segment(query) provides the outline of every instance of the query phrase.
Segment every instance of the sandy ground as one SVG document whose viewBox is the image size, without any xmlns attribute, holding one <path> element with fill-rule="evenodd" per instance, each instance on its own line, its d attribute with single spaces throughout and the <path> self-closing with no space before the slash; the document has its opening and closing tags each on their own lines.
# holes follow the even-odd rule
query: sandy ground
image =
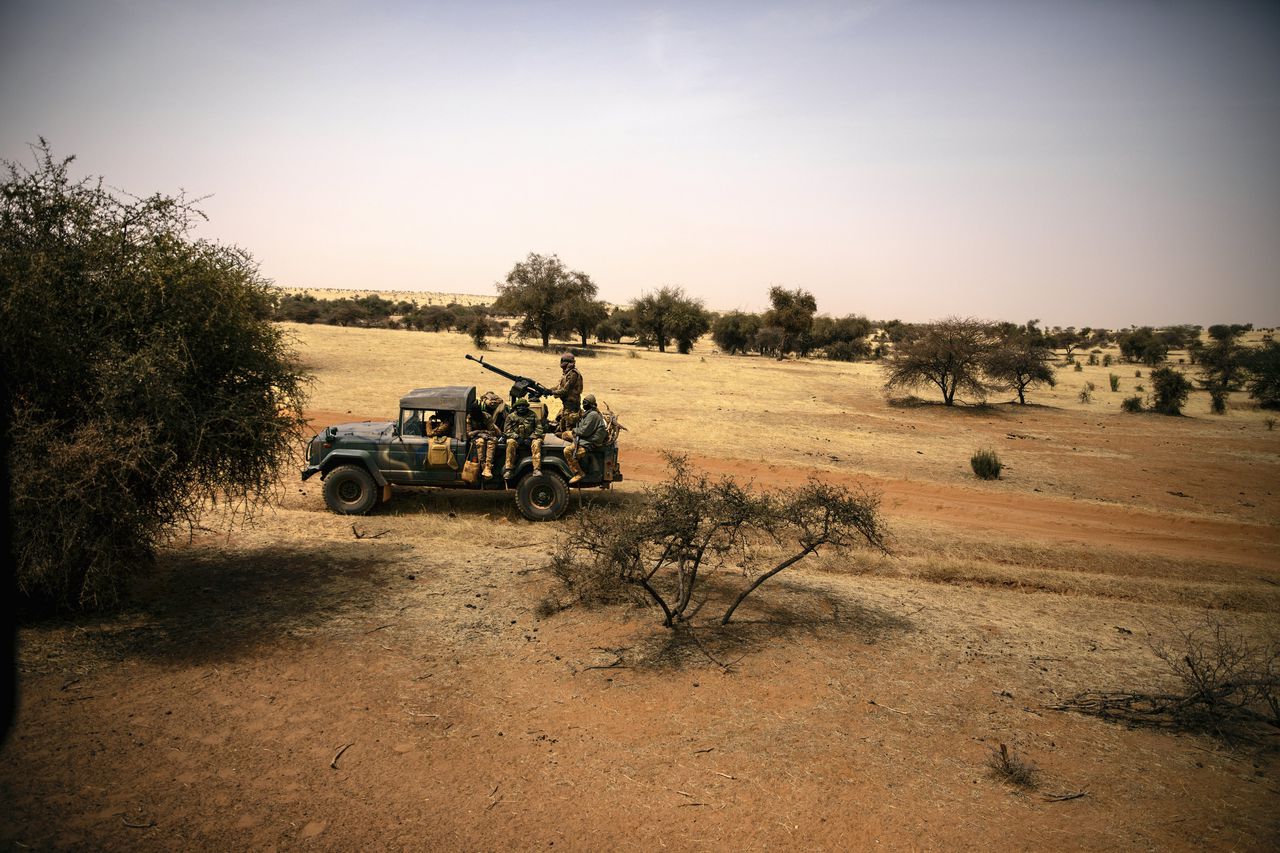
<svg viewBox="0 0 1280 853">
<path fill-rule="evenodd" d="M 1066 380 L 1028 405 L 959 410 L 882 400 L 873 367 L 613 351 L 581 364 L 589 386 L 623 413 L 626 484 L 589 498 L 622 505 L 663 472 L 663 450 L 685 450 L 697 465 L 769 486 L 792 485 L 814 475 L 880 490 L 894 555 L 826 554 L 761 588 L 727 629 L 710 621 L 742 579 L 718 576 L 695 636 L 671 636 L 646 608 L 571 609 L 538 619 L 536 605 L 557 588 L 540 568 L 560 529 L 521 521 L 506 494 L 404 493 L 355 524 L 324 509 L 318 483 L 285 482 L 280 503 L 247 527 L 218 524 L 168 547 L 120 615 L 36 622 L 22 627 L 20 720 L 0 759 L 0 839 L 11 849 L 649 849 L 960 849 L 1274 849 L 1280 838 L 1280 790 L 1271 746 L 1230 746 L 1204 735 L 1132 728 L 1045 708 L 1081 690 L 1156 687 L 1165 676 L 1151 646 L 1208 617 L 1254 637 L 1280 630 L 1280 435 L 1240 401 L 1221 419 L 1193 396 L 1188 419 L 1122 415 L 1109 397 L 1085 406 Z M 389 416 L 408 387 L 495 380 L 461 361 L 465 337 L 297 327 L 300 345 L 316 373 L 315 423 Z M 993 777 L 985 761 L 1000 742 L 1040 768 L 1038 788 L 1024 792 Z M 1008 465 L 1003 480 L 981 484 L 966 470 L 969 453 L 993 446 Z M 502 347 L 490 358 L 546 380 L 549 357 Z"/>
</svg>

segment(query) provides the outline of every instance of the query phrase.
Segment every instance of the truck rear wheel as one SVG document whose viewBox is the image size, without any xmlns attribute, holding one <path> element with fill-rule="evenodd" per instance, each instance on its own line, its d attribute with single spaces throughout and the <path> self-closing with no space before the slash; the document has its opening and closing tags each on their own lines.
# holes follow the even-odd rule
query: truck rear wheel
<svg viewBox="0 0 1280 853">
<path fill-rule="evenodd" d="M 360 465 L 345 465 L 333 469 L 325 479 L 323 489 L 324 498 L 328 507 L 336 513 L 362 515 L 370 511 L 378 500 L 378 491 L 371 475 Z"/>
<path fill-rule="evenodd" d="M 532 473 L 523 478 L 517 486 L 516 495 L 517 506 L 524 517 L 532 521 L 546 521 L 558 519 L 567 510 L 569 499 L 569 491 L 566 481 L 558 474 L 546 471 L 539 473 Z"/>
</svg>

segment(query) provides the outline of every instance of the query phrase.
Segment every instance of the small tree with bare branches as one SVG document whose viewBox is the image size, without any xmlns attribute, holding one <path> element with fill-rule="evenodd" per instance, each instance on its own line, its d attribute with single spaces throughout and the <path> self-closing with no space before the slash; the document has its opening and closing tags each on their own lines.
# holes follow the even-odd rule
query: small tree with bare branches
<svg viewBox="0 0 1280 853">
<path fill-rule="evenodd" d="M 581 512 L 548 567 L 580 602 L 616 602 L 627 587 L 638 590 L 662 610 L 664 627 L 675 627 L 689 620 L 706 601 L 694 601 L 700 582 L 717 569 L 741 568 L 753 580 L 736 597 L 720 621 L 726 624 L 740 604 L 764 582 L 824 547 L 843 548 L 860 541 L 884 550 L 884 530 L 878 514 L 877 496 L 815 481 L 797 490 L 755 494 L 727 475 L 716 480 L 691 468 L 683 456 L 668 456 L 670 474 L 666 480 L 646 490 L 641 509 L 622 512 L 592 507 Z M 780 548 L 785 556 L 765 562 L 764 555 L 776 553 Z"/>
<path fill-rule="evenodd" d="M 790 543 L 798 548 L 776 564 L 756 577 L 735 599 L 722 618 L 722 624 L 727 624 L 738 606 L 764 582 L 826 546 L 836 549 L 847 548 L 861 541 L 881 551 L 885 551 L 885 531 L 878 513 L 879 497 L 865 491 L 856 492 L 844 487 L 811 480 L 805 486 L 792 492 L 784 492 L 770 501 L 774 511 L 767 517 L 766 528 L 779 543 Z"/>
</svg>

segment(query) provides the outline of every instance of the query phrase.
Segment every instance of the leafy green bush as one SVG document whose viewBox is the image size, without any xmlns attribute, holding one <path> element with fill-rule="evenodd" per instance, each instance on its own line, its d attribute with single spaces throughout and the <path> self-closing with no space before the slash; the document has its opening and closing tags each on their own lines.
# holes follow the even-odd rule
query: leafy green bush
<svg viewBox="0 0 1280 853">
<path fill-rule="evenodd" d="M 1190 381 L 1180 372 L 1172 368 L 1166 367 L 1151 370 L 1152 391 L 1153 395 L 1152 407 L 1154 411 L 1168 415 L 1180 415 L 1183 407 L 1192 388 Z"/>
<path fill-rule="evenodd" d="M 1109 374 L 1110 391 L 1117 392 L 1119 388 L 1120 377 L 1115 374 Z"/>
<path fill-rule="evenodd" d="M 984 480 L 999 479 L 1003 466 L 996 453 L 992 450 L 978 450 L 971 457 L 971 467 L 977 477 Z"/>
<path fill-rule="evenodd" d="M 1141 396 L 1135 394 L 1123 400 L 1121 404 L 1122 410 L 1129 413 L 1139 413 L 1145 410 Z"/>
<path fill-rule="evenodd" d="M 68 175 L 71 159 L 55 160 L 42 139 L 33 171 L 7 162 L 0 202 L 0 318 L 5 398 L 11 423 L 6 450 L 12 474 L 9 514 L 19 592 L 46 606 L 86 609 L 114 605 L 128 578 L 150 561 L 156 543 L 177 530 L 193 528 L 208 501 L 218 500 L 245 512 L 269 495 L 299 438 L 306 380 L 281 330 L 272 324 L 276 295 L 247 252 L 194 238 L 190 231 L 200 212 L 181 197 L 116 195 L 102 181 L 75 181 Z"/>
</svg>

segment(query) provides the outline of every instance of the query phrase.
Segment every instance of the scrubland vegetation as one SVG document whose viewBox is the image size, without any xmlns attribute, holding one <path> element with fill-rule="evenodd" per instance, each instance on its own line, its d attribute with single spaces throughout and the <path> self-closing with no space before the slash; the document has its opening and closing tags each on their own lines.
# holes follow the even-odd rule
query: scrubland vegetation
<svg viewBox="0 0 1280 853">
<path fill-rule="evenodd" d="M 893 846 L 1265 849 L 1274 841 L 1280 533 L 1275 422 L 1277 345 L 1246 325 L 1107 331 L 948 318 L 924 324 L 824 316 L 806 290 L 772 287 L 767 312 L 716 315 L 678 286 L 659 287 L 620 309 L 598 303 L 594 281 L 549 255 L 516 262 L 490 305 L 430 305 L 366 293 L 350 300 L 276 299 L 246 254 L 190 240 L 182 199 L 121 200 L 92 184 L 73 184 L 47 155 L 36 173 L 9 173 L 0 254 L 9 349 L 6 388 L 19 577 L 28 596 L 62 605 L 64 616 L 28 616 L 22 630 L 20 723 L 0 760 L 0 839 L 15 847 L 170 849 L 274 846 L 607 849 L 691 840 L 708 848 L 741 845 L 800 848 Z M 504 494 L 407 493 L 360 519 L 328 513 L 316 482 L 300 483 L 288 452 L 297 427 L 388 417 L 406 388 L 489 383 L 463 355 L 483 342 L 505 368 L 550 381 L 556 340 L 584 352 L 585 388 L 621 414 L 623 483 L 578 495 L 561 524 L 526 524 Z M 109 604 L 115 609 L 89 617 L 64 611 Z"/>
</svg>

